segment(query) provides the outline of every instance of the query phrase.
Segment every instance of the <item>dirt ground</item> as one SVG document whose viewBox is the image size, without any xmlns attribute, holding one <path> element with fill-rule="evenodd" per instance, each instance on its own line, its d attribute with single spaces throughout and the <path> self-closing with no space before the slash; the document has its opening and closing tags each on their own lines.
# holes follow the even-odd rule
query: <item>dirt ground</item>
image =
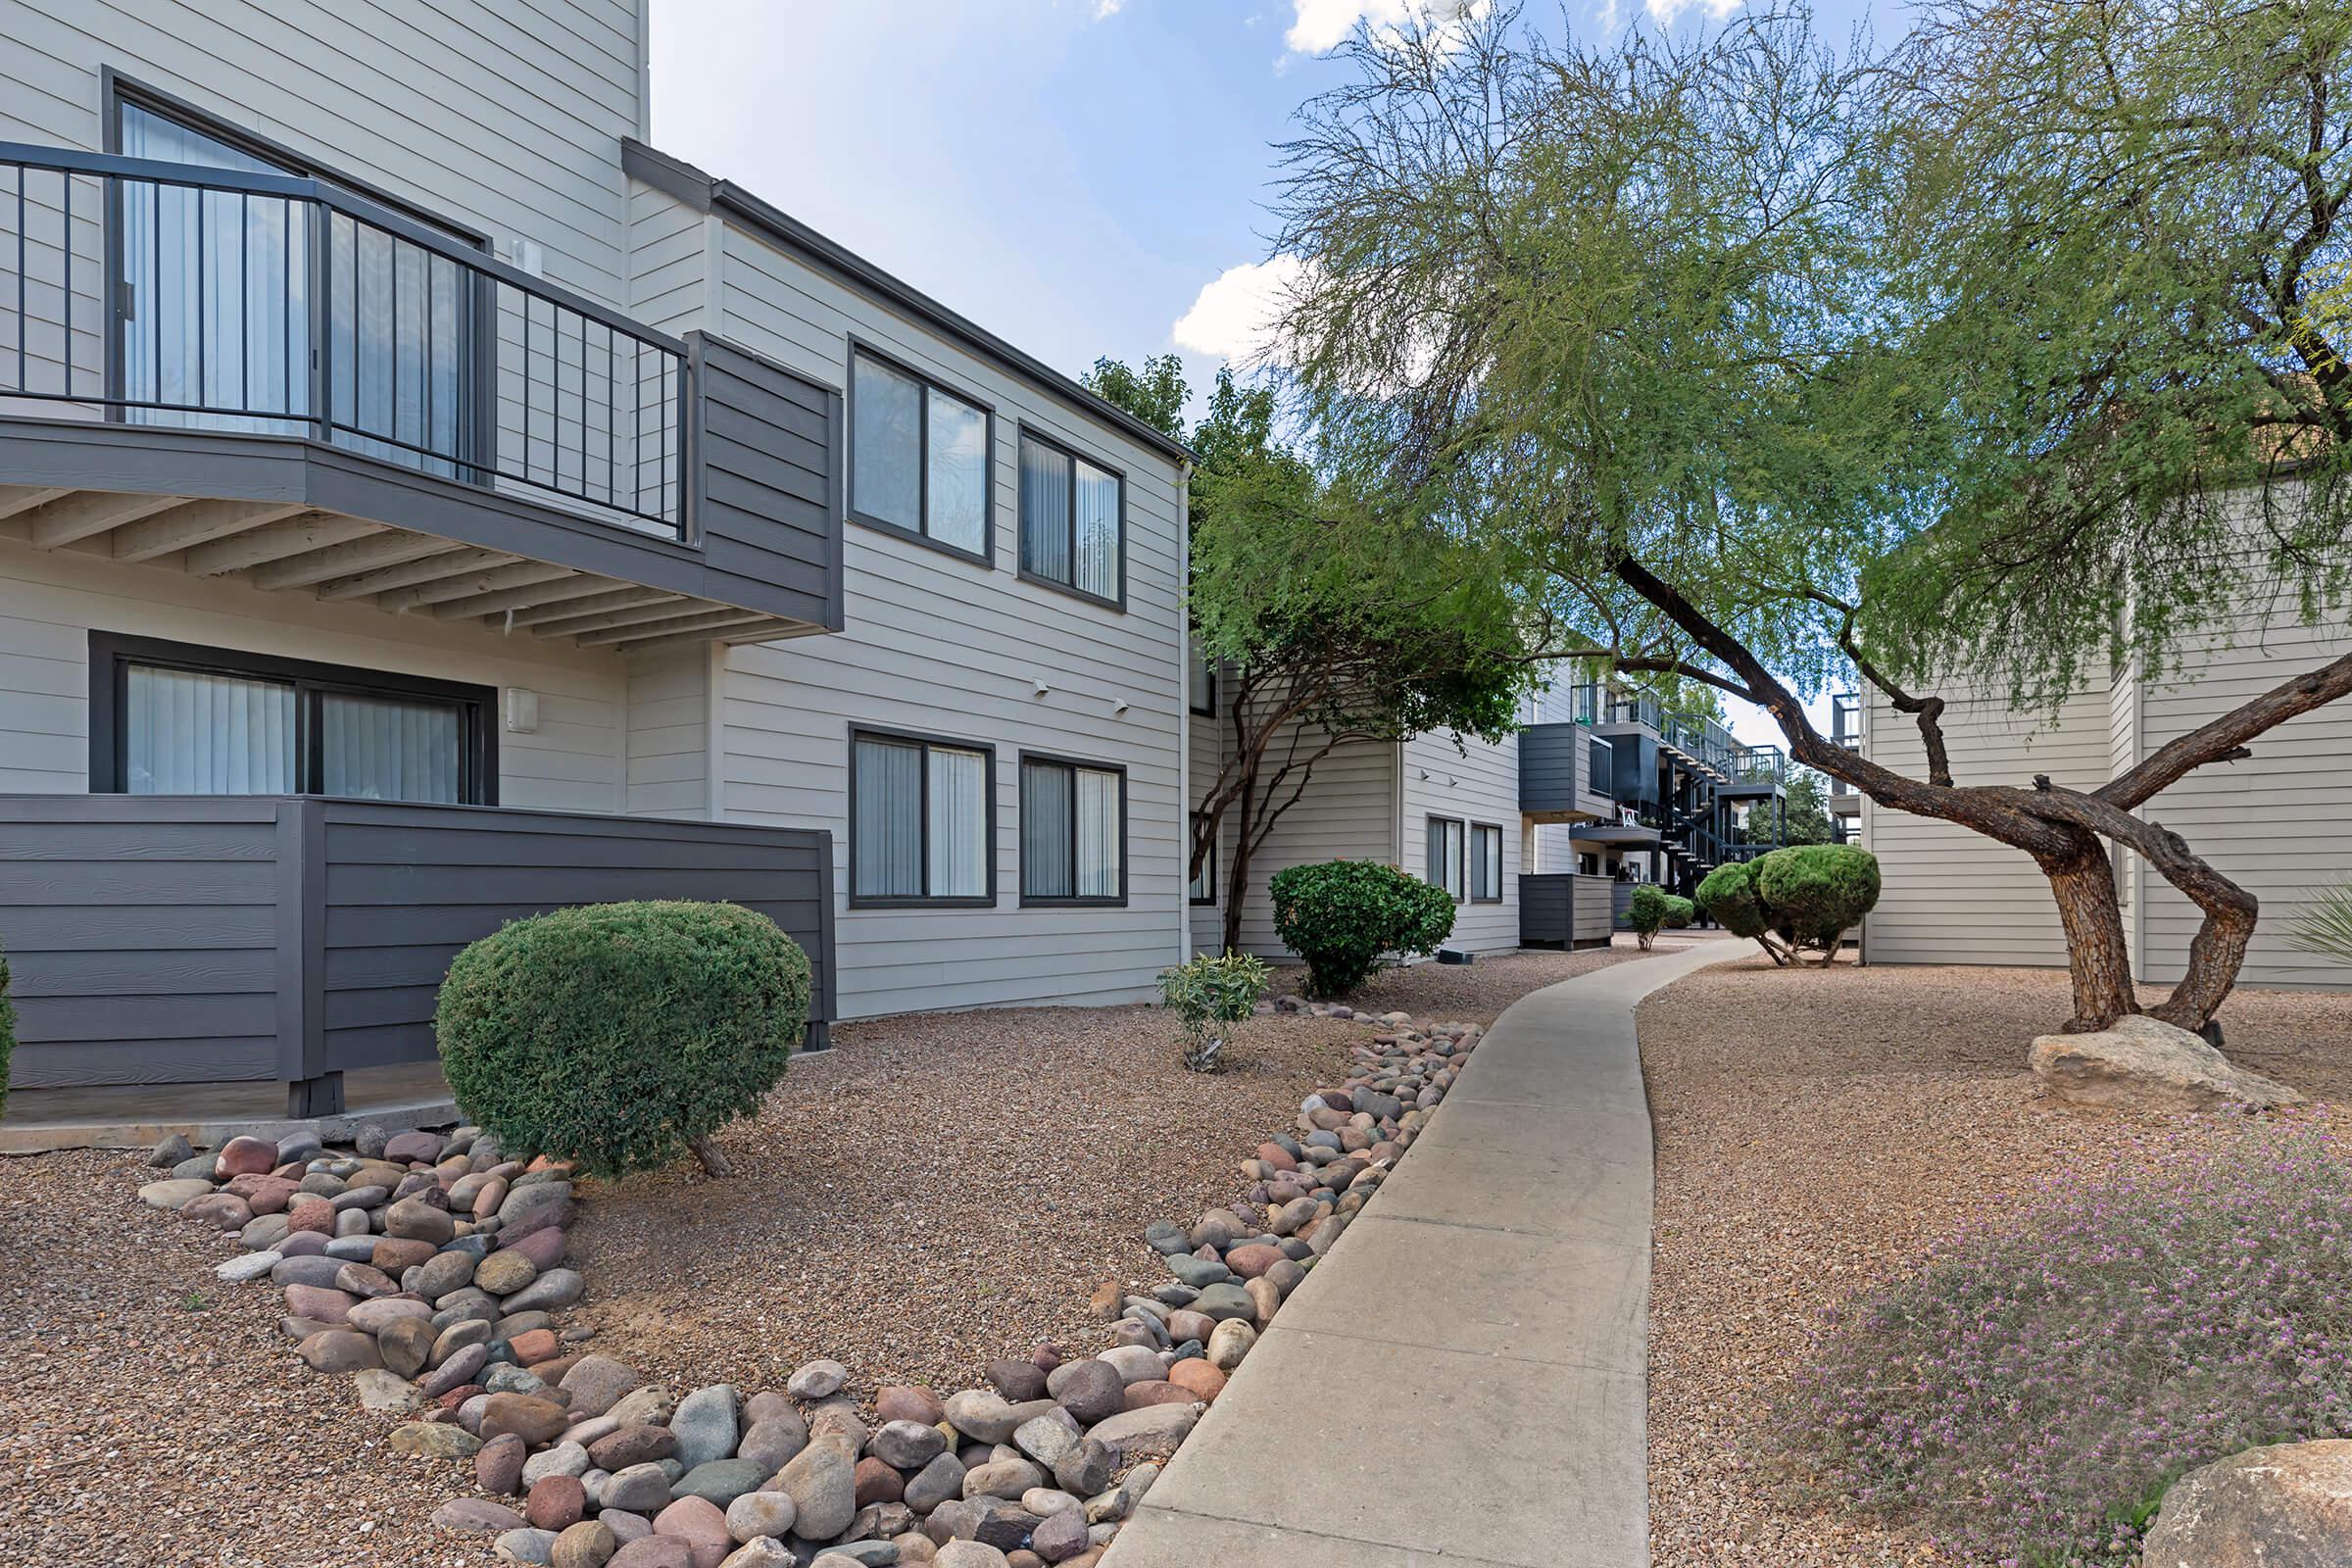
<svg viewBox="0 0 2352 1568">
<path fill-rule="evenodd" d="M 686 1388 L 723 1380 L 764 1389 L 817 1354 L 848 1363 L 860 1393 L 888 1380 L 968 1386 L 986 1361 L 1056 1337 L 1101 1336 L 1085 1305 L 1097 1283 L 1144 1271 L 1143 1225 L 1229 1200 L 1241 1184 L 1235 1163 L 1295 1115 L 1299 1099 L 1340 1077 L 1363 1024 L 1302 1016 L 1266 1017 L 1241 1027 L 1228 1051 L 1231 1071 L 1208 1078 L 1181 1070 L 1176 1027 L 1154 1008 L 1034 1008 L 900 1018 L 838 1028 L 836 1053 L 797 1065 L 757 1118 L 720 1136 L 740 1174 L 717 1183 L 689 1168 L 589 1188 L 573 1250 L 591 1295 L 571 1319 L 597 1328 L 596 1347 Z M 480 1568 L 487 1545 L 432 1532 L 423 1517 L 456 1490 L 447 1467 L 390 1452 L 387 1420 L 356 1409 L 347 1381 L 308 1373 L 279 1335 L 274 1292 L 214 1280 L 233 1244 L 134 1204 L 138 1155 L 77 1152 L 0 1159 L 0 1562 L 100 1568 L 128 1563 L 214 1568 Z M 1525 991 L 1627 957 L 1601 953 L 1499 956 L 1463 968 L 1423 965 L 1382 976 L 1353 1001 L 1365 1008 L 1483 1022 Z"/>
<path fill-rule="evenodd" d="M 1761 957 L 1700 972 L 1655 995 L 1640 1009 L 1640 1040 L 1657 1137 L 1657 1203 L 1650 1343 L 1650 1437 L 1653 1558 L 1661 1567 L 1855 1568 L 1946 1562 L 1916 1543 L 1859 1522 L 1795 1512 L 1752 1461 L 1751 1439 L 1774 1392 L 1804 1353 L 1821 1309 L 1908 1267 L 1927 1245 L 1994 1207 L 2069 1152 L 2126 1161 L 2156 1141 L 2230 1135 L 2227 1127 L 2193 1118 L 2096 1118 L 2057 1104 L 2024 1068 L 2028 1045 L 2071 1012 L 2064 971 L 1900 967 L 1777 970 Z M 2222 1011 L 2232 1059 L 2328 1101 L 2352 1098 L 2352 995 L 2240 991 Z"/>
</svg>

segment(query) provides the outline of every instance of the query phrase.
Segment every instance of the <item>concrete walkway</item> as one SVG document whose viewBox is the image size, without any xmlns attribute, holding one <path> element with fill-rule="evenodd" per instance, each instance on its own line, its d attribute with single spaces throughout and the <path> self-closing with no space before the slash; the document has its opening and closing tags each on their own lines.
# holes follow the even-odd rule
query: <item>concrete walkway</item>
<svg viewBox="0 0 2352 1568">
<path fill-rule="evenodd" d="M 1633 1007 L 1647 993 L 1705 965 L 1753 952 L 1746 943 L 1708 941 L 1553 985 L 1513 1004 L 1486 1037 L 1426 1132 L 1336 1247 L 1302 1283 L 1114 1543 L 1103 1568 L 1407 1568 L 1435 1564 L 1515 1568 L 1641 1568 L 1647 1563 L 1645 1335 L 1652 1186 L 1651 1132 L 1634 1034 Z"/>
</svg>

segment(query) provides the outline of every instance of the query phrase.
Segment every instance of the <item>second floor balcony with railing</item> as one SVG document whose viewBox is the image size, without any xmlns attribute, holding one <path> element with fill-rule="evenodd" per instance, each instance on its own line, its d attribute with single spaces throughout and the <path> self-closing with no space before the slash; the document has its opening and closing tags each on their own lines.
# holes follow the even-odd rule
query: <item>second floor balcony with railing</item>
<svg viewBox="0 0 2352 1568">
<path fill-rule="evenodd" d="M 412 215 L 323 179 L 0 142 L 0 413 L 173 429 L 300 436 L 465 485 L 521 495 L 615 526 L 674 539 L 685 532 L 689 370 L 687 344 L 513 266 Z"/>
<path fill-rule="evenodd" d="M 705 331 L 678 338 L 502 260 L 425 215 L 325 179 L 285 173 L 185 131 L 174 162 L 0 142 L 0 536 L 239 579 L 263 592 L 296 590 L 626 652 L 699 641 L 756 642 L 842 625 L 841 391 Z"/>
</svg>

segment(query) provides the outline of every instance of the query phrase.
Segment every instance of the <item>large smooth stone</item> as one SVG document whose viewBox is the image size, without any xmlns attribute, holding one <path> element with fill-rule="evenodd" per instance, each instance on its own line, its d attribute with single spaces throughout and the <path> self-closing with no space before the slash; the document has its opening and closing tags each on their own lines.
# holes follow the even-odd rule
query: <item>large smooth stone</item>
<svg viewBox="0 0 2352 1568">
<path fill-rule="evenodd" d="M 2135 1015 L 2122 1019 L 2105 1031 L 2038 1036 L 2034 1042 L 2028 1058 L 2033 1071 L 2067 1102 L 2094 1108 L 2148 1113 L 2214 1110 L 2228 1106 L 2262 1109 L 2304 1102 L 2305 1096 L 2287 1086 L 2235 1065 L 2199 1036 L 2153 1018 Z"/>
<path fill-rule="evenodd" d="M 680 1400 L 668 1424 L 677 1441 L 676 1459 L 689 1469 L 735 1454 L 739 1434 L 739 1397 L 733 1386 L 717 1385 L 695 1390 Z"/>
<path fill-rule="evenodd" d="M 795 1534 L 807 1541 L 827 1541 L 846 1532 L 858 1509 L 855 1471 L 857 1452 L 843 1438 L 821 1434 L 778 1472 L 773 1487 L 791 1496 L 796 1510 Z"/>
<path fill-rule="evenodd" d="M 166 1180 L 145 1184 L 138 1189 L 137 1196 L 140 1201 L 152 1207 L 169 1211 L 175 1211 L 215 1191 L 214 1184 L 207 1180 L 191 1178 Z"/>
<path fill-rule="evenodd" d="M 2159 1512 L 2143 1543 L 2141 1568 L 2328 1568 L 2352 1562 L 2352 1440 L 2325 1440 L 2254 1448 L 2188 1472 L 2166 1493 Z"/>
</svg>

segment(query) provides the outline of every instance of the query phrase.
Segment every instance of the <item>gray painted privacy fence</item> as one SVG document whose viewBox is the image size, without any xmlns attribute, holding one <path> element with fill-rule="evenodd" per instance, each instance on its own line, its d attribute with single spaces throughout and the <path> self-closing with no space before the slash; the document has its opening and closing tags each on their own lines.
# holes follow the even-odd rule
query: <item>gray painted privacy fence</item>
<svg viewBox="0 0 2352 1568">
<path fill-rule="evenodd" d="M 1611 938 L 1613 878 L 1568 873 L 1527 873 L 1519 877 L 1520 940 L 1524 947 L 1565 947 L 1605 946 Z"/>
<path fill-rule="evenodd" d="M 19 1087 L 280 1079 L 289 1084 L 294 1114 L 337 1110 L 341 1071 L 433 1059 L 431 1021 L 440 981 L 460 948 L 511 920 L 564 906 L 646 898 L 729 900 L 769 915 L 808 953 L 815 980 L 809 1045 L 822 1045 L 835 999 L 830 836 L 827 832 L 587 814 L 293 797 L 20 796 L 0 796 L 0 941 L 9 952 L 20 1037 L 12 1076 Z"/>
</svg>

